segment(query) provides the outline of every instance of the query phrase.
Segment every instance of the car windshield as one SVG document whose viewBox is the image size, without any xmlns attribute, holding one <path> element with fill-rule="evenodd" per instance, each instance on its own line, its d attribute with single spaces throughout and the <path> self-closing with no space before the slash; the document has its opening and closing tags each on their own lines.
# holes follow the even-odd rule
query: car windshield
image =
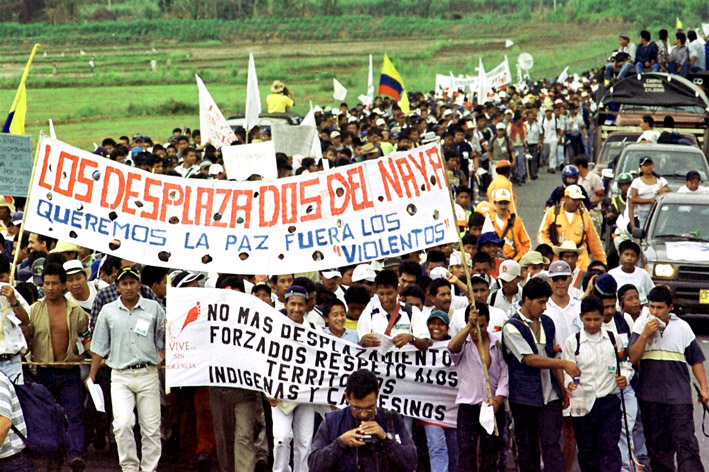
<svg viewBox="0 0 709 472">
<path fill-rule="evenodd" d="M 650 156 L 654 163 L 654 171 L 658 174 L 666 178 L 679 178 L 684 179 L 688 170 L 697 170 L 703 180 L 707 180 L 705 159 L 701 153 L 669 151 L 647 150 L 632 150 L 627 152 L 621 164 L 622 168 L 617 173 L 629 172 L 637 174 L 639 167 L 639 162 L 642 157 L 646 156 Z"/>
<path fill-rule="evenodd" d="M 709 204 L 663 204 L 657 214 L 656 220 L 653 231 L 652 238 L 671 239 L 681 239 L 709 241 Z"/>
</svg>

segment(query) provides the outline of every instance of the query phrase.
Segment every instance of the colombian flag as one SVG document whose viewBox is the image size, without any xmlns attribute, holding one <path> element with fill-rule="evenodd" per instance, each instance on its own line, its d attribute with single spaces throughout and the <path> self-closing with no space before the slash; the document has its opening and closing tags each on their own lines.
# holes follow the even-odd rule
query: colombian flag
<svg viewBox="0 0 709 472">
<path fill-rule="evenodd" d="M 401 77 L 386 54 L 385 53 L 380 79 L 380 83 L 378 89 L 378 94 L 389 96 L 398 102 L 401 109 L 405 114 L 410 112 L 408 97 Z"/>
<path fill-rule="evenodd" d="M 32 51 L 21 79 L 15 99 L 2 129 L 2 133 L 19 134 L 25 134 L 24 124 L 27 107 L 26 87 L 25 85 L 33 59 L 39 47 L 39 44 L 35 44 Z"/>
</svg>

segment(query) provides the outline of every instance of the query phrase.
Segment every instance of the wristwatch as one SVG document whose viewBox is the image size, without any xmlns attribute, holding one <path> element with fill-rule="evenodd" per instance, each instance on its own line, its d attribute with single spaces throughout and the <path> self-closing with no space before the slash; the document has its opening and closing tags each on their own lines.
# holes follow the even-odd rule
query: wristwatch
<svg viewBox="0 0 709 472">
<path fill-rule="evenodd" d="M 15 308 L 19 306 L 20 305 L 19 302 L 14 303 L 16 304 L 11 304 L 11 307 Z"/>
<path fill-rule="evenodd" d="M 412 338 L 410 342 L 408 343 L 412 344 L 415 344 L 416 340 L 416 337 L 414 336 L 412 336 Z"/>
</svg>

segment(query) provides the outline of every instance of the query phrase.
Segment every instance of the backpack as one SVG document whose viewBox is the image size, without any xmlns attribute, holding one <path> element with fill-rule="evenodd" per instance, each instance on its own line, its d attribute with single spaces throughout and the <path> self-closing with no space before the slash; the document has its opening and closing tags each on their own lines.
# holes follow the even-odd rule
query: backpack
<svg viewBox="0 0 709 472">
<path fill-rule="evenodd" d="M 50 456 L 64 449 L 66 442 L 66 436 L 67 422 L 64 410 L 45 386 L 37 382 L 27 382 L 27 376 L 25 376 L 26 383 L 22 385 L 13 385 L 21 407 L 27 429 L 26 438 L 13 424 L 11 428 L 25 444 L 27 451 L 33 455 Z"/>
</svg>

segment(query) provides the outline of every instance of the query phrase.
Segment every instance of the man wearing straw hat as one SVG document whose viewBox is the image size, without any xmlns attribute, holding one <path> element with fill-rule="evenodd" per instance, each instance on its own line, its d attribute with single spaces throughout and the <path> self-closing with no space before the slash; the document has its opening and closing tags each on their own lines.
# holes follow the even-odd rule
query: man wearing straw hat
<svg viewBox="0 0 709 472">
<path fill-rule="evenodd" d="M 289 108 L 293 107 L 295 103 L 292 92 L 286 88 L 280 80 L 275 80 L 271 87 L 271 94 L 267 96 L 266 102 L 267 100 L 268 113 L 286 113 Z"/>
</svg>

